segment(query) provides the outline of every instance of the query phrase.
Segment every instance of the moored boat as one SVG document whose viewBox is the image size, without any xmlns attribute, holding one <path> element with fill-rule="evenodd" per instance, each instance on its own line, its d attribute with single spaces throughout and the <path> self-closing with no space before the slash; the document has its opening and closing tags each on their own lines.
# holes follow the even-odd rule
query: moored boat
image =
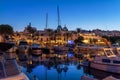
<svg viewBox="0 0 120 80">
<path fill-rule="evenodd" d="M 31 51 L 32 55 L 36 56 L 40 56 L 42 52 L 41 49 L 41 45 L 36 43 L 34 43 L 31 45 L 31 49 L 32 53 Z"/>
<path fill-rule="evenodd" d="M 29 80 L 27 76 L 22 72 L 20 70 L 15 59 L 13 60 L 8 60 L 0 61 L 0 67 L 1 65 L 0 72 L 0 80 Z"/>
<path fill-rule="evenodd" d="M 6 57 L 5 56 L 9 54 L 5 53 L 7 50 L 13 47 L 13 44 L 9 43 L 0 43 L 0 80 L 29 80 L 29 79 L 20 69 L 15 59 L 11 58 L 12 59 L 6 59 Z"/>
<path fill-rule="evenodd" d="M 114 54 L 112 48 L 103 48 L 103 52 L 100 53 L 102 54 L 100 54 L 93 59 L 93 61 L 91 61 L 90 66 L 92 68 L 105 71 L 109 72 L 116 73 L 120 74 L 120 58 Z"/>
<path fill-rule="evenodd" d="M 18 47 L 19 54 L 20 53 L 27 54 L 29 53 L 29 49 L 30 47 L 26 41 L 20 41 Z"/>
<path fill-rule="evenodd" d="M 19 42 L 18 48 L 16 52 L 18 54 L 19 60 L 23 61 L 28 60 L 28 56 L 30 47 L 27 42 L 22 40 L 22 41 Z"/>
</svg>

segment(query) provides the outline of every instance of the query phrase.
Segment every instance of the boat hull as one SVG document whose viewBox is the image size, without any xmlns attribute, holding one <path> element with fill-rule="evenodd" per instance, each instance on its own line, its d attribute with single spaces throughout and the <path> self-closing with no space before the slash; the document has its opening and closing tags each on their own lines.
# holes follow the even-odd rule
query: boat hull
<svg viewBox="0 0 120 80">
<path fill-rule="evenodd" d="M 120 65 L 115 65 L 111 64 L 101 63 L 91 62 L 90 65 L 90 67 L 96 69 L 104 71 L 109 72 L 120 74 Z"/>
<path fill-rule="evenodd" d="M 32 55 L 35 56 L 41 56 L 42 52 L 40 48 L 32 48 Z"/>
<path fill-rule="evenodd" d="M 0 79 L 1 80 L 29 80 L 27 76 L 23 73 L 21 72 L 20 74 L 13 76 L 5 78 Z"/>
</svg>

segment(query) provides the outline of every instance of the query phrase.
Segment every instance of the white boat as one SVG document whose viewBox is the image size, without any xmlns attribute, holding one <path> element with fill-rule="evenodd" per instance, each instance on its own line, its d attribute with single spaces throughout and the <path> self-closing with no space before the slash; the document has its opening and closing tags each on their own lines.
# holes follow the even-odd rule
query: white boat
<svg viewBox="0 0 120 80">
<path fill-rule="evenodd" d="M 28 60 L 28 56 L 30 47 L 26 41 L 20 41 L 18 47 L 17 51 L 15 52 L 18 54 L 19 60 L 23 61 Z"/>
<path fill-rule="evenodd" d="M 91 60 L 90 67 L 92 68 L 105 71 L 109 72 L 116 73 L 120 74 L 120 58 L 114 54 L 112 48 L 103 48 L 103 52 L 99 53 L 99 55 L 94 58 L 92 62 Z"/>
<path fill-rule="evenodd" d="M 13 60 L 0 60 L 0 80 L 29 80 L 29 79 L 19 68 L 17 63 L 15 59 Z"/>
<path fill-rule="evenodd" d="M 36 43 L 33 43 L 31 46 L 32 51 L 32 55 L 39 56 L 40 56 L 42 52 L 41 49 L 41 45 Z"/>
<path fill-rule="evenodd" d="M 29 80 L 27 76 L 22 72 L 21 72 L 20 68 L 19 68 L 17 63 L 16 60 L 17 59 L 10 58 L 12 59 L 7 59 L 8 56 L 7 55 L 6 57 L 7 53 L 5 53 L 8 49 L 12 48 L 14 45 L 10 43 L 0 43 L 0 80 Z"/>
<path fill-rule="evenodd" d="M 26 41 L 20 41 L 18 47 L 18 49 L 19 53 L 26 54 L 30 53 L 29 52 L 29 49 L 30 47 Z"/>
<path fill-rule="evenodd" d="M 20 74 L 10 77 L 2 78 L 0 80 L 29 80 L 25 75 L 24 73 L 20 73 Z"/>
</svg>

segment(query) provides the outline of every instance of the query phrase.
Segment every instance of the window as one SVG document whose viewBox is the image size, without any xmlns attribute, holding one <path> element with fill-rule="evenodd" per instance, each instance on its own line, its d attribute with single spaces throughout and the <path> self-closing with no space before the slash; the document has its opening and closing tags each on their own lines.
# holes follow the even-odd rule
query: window
<svg viewBox="0 0 120 80">
<path fill-rule="evenodd" d="M 120 64 L 120 61 L 114 60 L 113 59 L 113 63 L 118 64 Z"/>
<path fill-rule="evenodd" d="M 102 59 L 102 62 L 109 63 L 110 63 L 110 60 L 108 59 Z"/>
</svg>

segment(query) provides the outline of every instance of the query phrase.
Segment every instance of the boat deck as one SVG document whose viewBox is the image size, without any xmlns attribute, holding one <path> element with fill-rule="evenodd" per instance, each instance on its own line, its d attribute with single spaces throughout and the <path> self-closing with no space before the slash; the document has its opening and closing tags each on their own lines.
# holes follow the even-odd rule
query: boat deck
<svg viewBox="0 0 120 80">
<path fill-rule="evenodd" d="M 4 62 L 0 62 L 0 79 L 3 78 L 13 76 L 19 74 L 20 72 L 17 65 L 15 60 L 8 60 Z"/>
<path fill-rule="evenodd" d="M 1 61 L 0 64 L 0 78 L 3 78 L 4 77 L 3 73 L 3 69 Z"/>
</svg>

